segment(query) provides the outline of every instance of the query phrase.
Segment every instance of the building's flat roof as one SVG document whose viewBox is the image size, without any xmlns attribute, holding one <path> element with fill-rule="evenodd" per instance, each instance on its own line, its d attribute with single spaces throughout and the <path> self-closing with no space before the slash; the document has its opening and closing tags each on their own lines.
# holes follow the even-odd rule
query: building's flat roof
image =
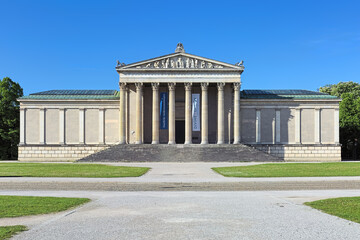
<svg viewBox="0 0 360 240">
<path fill-rule="evenodd" d="M 241 91 L 241 98 L 246 99 L 339 99 L 338 97 L 319 92 L 306 90 L 296 90 L 286 89 L 282 89 L 280 90 L 245 90 Z"/>
<path fill-rule="evenodd" d="M 90 99 L 94 100 L 99 99 L 107 100 L 105 99 L 114 100 L 119 99 L 119 92 L 116 90 L 51 90 L 31 94 L 30 95 L 19 98 L 20 100 L 24 99 L 53 100 L 60 100 L 62 99 L 67 100 L 71 99 L 76 100 L 85 100 Z M 246 99 L 340 99 L 335 96 L 333 96 L 323 93 L 314 91 L 304 90 L 296 90 L 285 89 L 281 90 L 245 90 L 241 91 L 241 98 Z"/>
<path fill-rule="evenodd" d="M 58 100 L 64 99 L 65 100 L 73 99 L 76 100 L 83 100 L 92 99 L 97 100 L 95 99 L 104 100 L 113 100 L 119 99 L 119 92 L 116 90 L 48 90 L 50 91 L 45 91 L 31 94 L 28 96 L 26 96 L 19 98 L 20 100 L 25 99 L 51 100 L 57 99 Z"/>
</svg>

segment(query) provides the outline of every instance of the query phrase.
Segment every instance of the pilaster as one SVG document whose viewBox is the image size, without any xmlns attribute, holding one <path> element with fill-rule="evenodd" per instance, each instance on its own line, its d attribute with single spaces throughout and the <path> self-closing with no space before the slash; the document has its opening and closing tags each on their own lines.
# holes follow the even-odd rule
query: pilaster
<svg viewBox="0 0 360 240">
<path fill-rule="evenodd" d="M 65 110 L 64 108 L 60 108 L 59 111 L 59 144 L 64 145 L 65 143 Z"/>
</svg>

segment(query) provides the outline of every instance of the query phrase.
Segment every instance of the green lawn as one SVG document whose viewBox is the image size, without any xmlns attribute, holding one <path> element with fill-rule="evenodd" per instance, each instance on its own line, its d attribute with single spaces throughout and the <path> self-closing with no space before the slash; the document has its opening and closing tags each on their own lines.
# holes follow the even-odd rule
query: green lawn
<svg viewBox="0 0 360 240">
<path fill-rule="evenodd" d="M 145 167 L 134 167 L 116 166 L 112 166 L 100 164 L 87 164 L 71 163 L 67 164 L 63 163 L 0 163 L 0 177 L 77 177 L 100 178 L 128 177 L 138 177 L 146 173 L 150 169 Z"/>
<path fill-rule="evenodd" d="M 0 218 L 15 217 L 43 214 L 64 211 L 70 208 L 72 208 L 88 202 L 91 200 L 87 198 L 70 198 L 48 197 L 19 196 L 0 196 Z M 18 232 L 26 230 L 26 226 L 18 225 L 14 226 L 8 226 L 0 227 L 0 240 L 9 238 Z"/>
<path fill-rule="evenodd" d="M 43 214 L 47 213 L 63 211 L 68 209 L 90 201 L 88 198 L 73 198 L 51 197 L 44 197 L 22 196 L 0 196 L 0 218 L 11 217 L 15 217 L 31 215 Z"/>
<path fill-rule="evenodd" d="M 0 227 L 0 240 L 8 239 L 12 237 L 14 235 L 22 231 L 23 231 L 27 230 L 26 226 L 20 225 L 16 225 L 14 226 L 10 226 Z"/>
<path fill-rule="evenodd" d="M 247 166 L 225 167 L 213 168 L 213 170 L 222 175 L 228 177 L 317 177 L 340 176 L 360 176 L 360 162 L 336 162 L 334 163 L 294 163 L 264 164 Z"/>
<path fill-rule="evenodd" d="M 335 198 L 316 201 L 310 202 L 306 202 L 305 205 L 309 206 L 322 211 L 326 213 L 355 222 L 360 223 L 360 197 L 345 197 L 341 198 Z"/>
</svg>

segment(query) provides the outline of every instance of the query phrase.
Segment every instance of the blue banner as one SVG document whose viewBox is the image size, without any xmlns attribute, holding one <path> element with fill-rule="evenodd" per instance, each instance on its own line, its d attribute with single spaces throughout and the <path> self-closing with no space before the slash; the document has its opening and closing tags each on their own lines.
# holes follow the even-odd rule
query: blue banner
<svg viewBox="0 0 360 240">
<path fill-rule="evenodd" d="M 192 94 L 192 130 L 195 131 L 200 131 L 200 94 Z"/>
<path fill-rule="evenodd" d="M 160 129 L 168 129 L 168 93 L 166 92 L 161 92 L 160 95 Z"/>
</svg>

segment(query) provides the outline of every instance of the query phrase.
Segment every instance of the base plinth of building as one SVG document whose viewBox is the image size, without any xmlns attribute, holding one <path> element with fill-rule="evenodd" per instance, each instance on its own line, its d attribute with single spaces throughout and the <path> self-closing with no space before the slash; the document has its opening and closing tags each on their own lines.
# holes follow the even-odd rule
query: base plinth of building
<svg viewBox="0 0 360 240">
<path fill-rule="evenodd" d="M 288 162 L 336 162 L 341 161 L 341 144 L 285 144 L 287 145 L 279 144 L 253 144 L 251 146 L 259 150 L 274 156 L 276 156 Z"/>
</svg>

